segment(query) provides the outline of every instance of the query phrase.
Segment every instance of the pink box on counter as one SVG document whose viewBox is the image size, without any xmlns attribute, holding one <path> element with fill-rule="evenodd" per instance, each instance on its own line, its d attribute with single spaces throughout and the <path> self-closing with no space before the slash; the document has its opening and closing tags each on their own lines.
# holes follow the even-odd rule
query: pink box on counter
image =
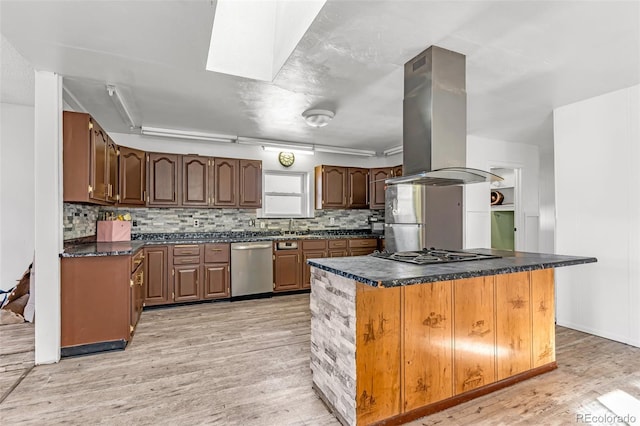
<svg viewBox="0 0 640 426">
<path fill-rule="evenodd" d="M 131 241 L 131 221 L 97 221 L 97 242 Z"/>
</svg>

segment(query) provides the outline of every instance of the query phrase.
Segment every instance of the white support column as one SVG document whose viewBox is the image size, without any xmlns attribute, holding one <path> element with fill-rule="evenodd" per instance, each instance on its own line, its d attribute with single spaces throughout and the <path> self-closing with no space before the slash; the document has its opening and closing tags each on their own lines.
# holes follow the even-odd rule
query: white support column
<svg viewBox="0 0 640 426">
<path fill-rule="evenodd" d="M 55 73 L 43 71 L 35 71 L 35 226 L 35 357 L 35 364 L 54 363 L 60 361 L 60 326 L 61 322 L 60 293 L 60 265 L 59 254 L 62 250 L 62 172 L 62 78 Z"/>
</svg>

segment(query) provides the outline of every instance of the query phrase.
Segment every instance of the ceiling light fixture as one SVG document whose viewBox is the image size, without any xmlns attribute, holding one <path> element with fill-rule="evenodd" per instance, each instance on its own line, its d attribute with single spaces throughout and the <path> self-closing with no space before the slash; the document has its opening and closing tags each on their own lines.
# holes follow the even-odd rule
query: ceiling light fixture
<svg viewBox="0 0 640 426">
<path fill-rule="evenodd" d="M 404 146 L 401 145 L 397 146 L 384 150 L 383 153 L 384 156 L 389 156 L 401 153 L 403 152 L 403 147 Z"/>
<path fill-rule="evenodd" d="M 284 147 L 268 146 L 264 146 L 262 147 L 264 151 L 273 152 L 289 152 L 298 155 L 306 155 L 313 156 L 314 152 L 311 150 L 292 149 Z"/>
<path fill-rule="evenodd" d="M 329 110 L 321 109 L 311 109 L 303 112 L 302 114 L 307 124 L 313 127 L 323 127 L 329 124 L 329 122 L 335 117 L 335 113 Z"/>
<path fill-rule="evenodd" d="M 106 85 L 106 88 L 109 95 L 115 106 L 125 123 L 129 125 L 131 131 L 132 130 L 138 127 L 131 113 L 131 111 L 124 100 L 121 93 L 118 90 L 116 86 L 112 85 Z"/>
<path fill-rule="evenodd" d="M 231 135 L 207 133 L 203 132 L 181 130 L 177 129 L 171 129 L 151 127 L 143 126 L 141 129 L 141 134 L 148 136 L 155 136 L 171 138 L 197 140 L 215 142 L 219 142 L 230 143 L 236 140 L 238 136 Z"/>
<path fill-rule="evenodd" d="M 349 155 L 371 157 L 376 156 L 376 151 L 347 148 L 338 147 L 322 145 L 315 145 L 314 149 L 316 152 L 320 152 L 340 154 Z"/>
<path fill-rule="evenodd" d="M 280 151 L 292 151 L 290 150 L 305 151 L 311 153 L 313 152 L 313 145 L 304 144 L 300 144 L 293 142 L 281 141 L 275 140 L 245 137 L 240 136 L 237 140 L 238 144 L 248 145 L 261 146 L 266 149 L 265 147 L 276 148 Z"/>
</svg>

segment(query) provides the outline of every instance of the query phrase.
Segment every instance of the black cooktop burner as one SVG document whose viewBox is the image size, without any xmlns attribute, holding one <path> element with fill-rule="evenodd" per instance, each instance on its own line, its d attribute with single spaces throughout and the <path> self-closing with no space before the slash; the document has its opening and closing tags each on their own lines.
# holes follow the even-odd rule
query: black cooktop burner
<svg viewBox="0 0 640 426">
<path fill-rule="evenodd" d="M 425 249 L 419 251 L 391 252 L 384 251 L 371 254 L 371 256 L 377 257 L 385 259 L 423 265 L 426 264 L 431 264 L 478 260 L 500 258 L 501 256 L 477 253 L 456 251 L 432 248 Z"/>
</svg>

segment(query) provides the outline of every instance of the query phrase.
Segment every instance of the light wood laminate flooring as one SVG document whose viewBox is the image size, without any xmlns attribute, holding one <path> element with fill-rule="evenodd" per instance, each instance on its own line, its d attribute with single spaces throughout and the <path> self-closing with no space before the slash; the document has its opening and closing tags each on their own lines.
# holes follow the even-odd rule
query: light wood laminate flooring
<svg viewBox="0 0 640 426">
<path fill-rule="evenodd" d="M 311 389 L 311 373 L 309 367 L 309 295 L 297 295 L 242 302 L 205 304 L 144 311 L 134 338 L 127 350 L 62 360 L 59 364 L 35 366 L 0 405 L 1 424 L 80 424 L 139 425 L 210 424 L 233 425 L 339 425 Z M 610 413 L 595 400 L 600 395 L 620 388 L 640 400 L 640 349 L 564 328 L 557 328 L 558 370 L 416 421 L 411 425 L 526 424 L 575 424 L 577 413 Z M 0 363 L 0 375 L 5 373 Z"/>
</svg>

